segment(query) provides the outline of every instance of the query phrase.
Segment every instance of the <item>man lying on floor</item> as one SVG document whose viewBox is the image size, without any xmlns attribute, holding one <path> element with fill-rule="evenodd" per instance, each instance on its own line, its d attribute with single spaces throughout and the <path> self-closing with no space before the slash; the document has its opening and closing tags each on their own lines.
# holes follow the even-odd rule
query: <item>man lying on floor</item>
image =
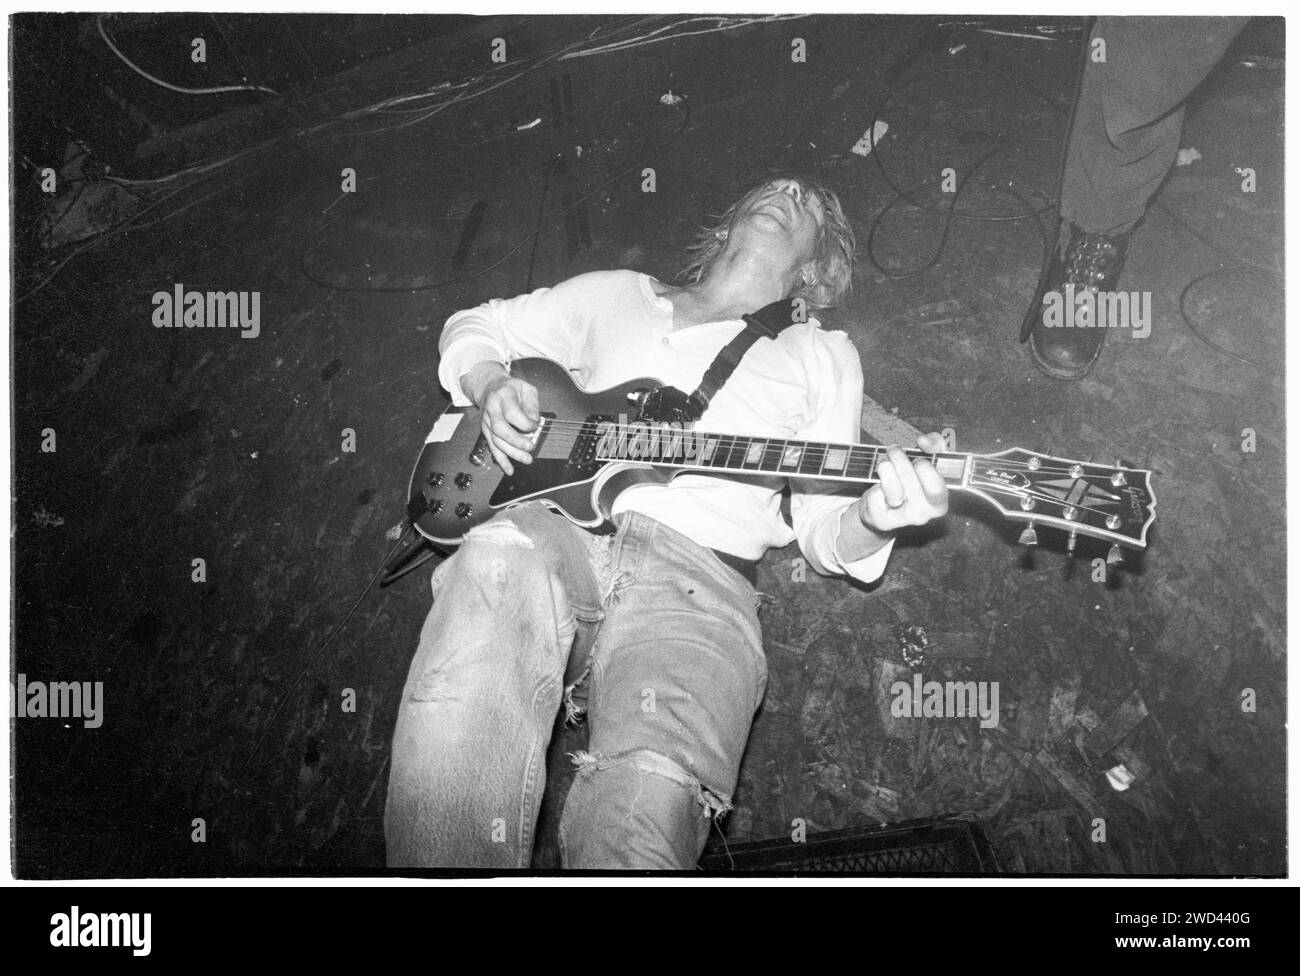
<svg viewBox="0 0 1300 976">
<path fill-rule="evenodd" d="M 506 511 L 474 530 L 433 576 L 435 599 L 409 671 L 394 737 L 385 821 L 388 861 L 394 867 L 528 868 L 552 729 L 562 704 L 574 714 L 573 693 L 586 695 L 590 739 L 563 810 L 559 837 L 564 866 L 585 869 L 694 869 L 714 820 L 729 810 L 750 726 L 767 684 L 752 567 L 766 550 L 795 541 L 815 571 L 871 582 L 883 573 L 896 529 L 941 517 L 947 509 L 946 484 L 927 459 L 910 460 L 895 446 L 878 466 L 879 482 L 859 497 L 793 479 L 790 528 L 780 513 L 784 477 L 739 480 L 691 473 L 625 490 L 613 506 L 615 534 L 598 537 L 534 501 Z M 715 356 L 745 328 L 742 316 L 791 296 L 816 310 L 842 302 L 850 287 L 854 237 L 835 194 L 806 180 L 779 179 L 750 191 L 699 237 L 679 288 L 627 270 L 582 274 L 556 286 L 456 313 L 442 332 L 439 378 L 458 406 L 478 405 L 493 456 L 507 474 L 530 461 L 528 433 L 540 422 L 539 391 L 509 371 L 512 360 L 544 356 L 569 368 L 579 386 L 596 391 L 649 375 L 684 392 L 696 389 Z M 823 331 L 814 317 L 797 317 L 774 338 L 757 338 L 698 418 L 699 431 L 856 443 L 864 380 L 857 351 L 844 333 Z M 932 433 L 918 443 L 927 453 L 942 450 L 942 439 Z"/>
</svg>

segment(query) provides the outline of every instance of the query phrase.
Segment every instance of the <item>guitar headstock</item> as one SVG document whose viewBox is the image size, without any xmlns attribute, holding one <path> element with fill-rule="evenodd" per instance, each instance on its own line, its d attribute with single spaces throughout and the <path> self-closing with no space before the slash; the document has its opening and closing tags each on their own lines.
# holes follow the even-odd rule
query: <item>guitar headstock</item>
<svg viewBox="0 0 1300 976">
<path fill-rule="evenodd" d="M 969 479 L 964 487 L 999 508 L 1006 517 L 1031 523 L 1021 541 L 1033 543 L 1033 525 L 1056 527 L 1072 533 L 1070 546 L 1073 550 L 1073 533 L 1110 541 L 1117 545 L 1145 549 L 1147 532 L 1156 515 L 1150 470 L 1069 460 L 1015 447 L 992 455 L 973 455 Z"/>
</svg>

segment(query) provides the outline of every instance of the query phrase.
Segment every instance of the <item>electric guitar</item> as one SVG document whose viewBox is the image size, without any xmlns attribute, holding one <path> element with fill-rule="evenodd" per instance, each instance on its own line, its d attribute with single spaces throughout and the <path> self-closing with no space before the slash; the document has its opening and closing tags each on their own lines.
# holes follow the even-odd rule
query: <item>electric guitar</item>
<svg viewBox="0 0 1300 976">
<path fill-rule="evenodd" d="M 470 530 L 509 506 L 539 499 L 580 526 L 595 528 L 608 521 L 613 500 L 625 489 L 645 481 L 663 483 L 683 471 L 735 477 L 784 477 L 867 486 L 873 483 L 886 447 L 699 432 L 647 409 L 661 383 L 642 378 L 592 394 L 578 388 L 563 365 L 535 357 L 512 362 L 511 373 L 538 388 L 542 419 L 532 436 L 532 464 L 514 463 L 514 474 L 506 475 L 493 459 L 476 408 L 448 407 L 437 419 L 413 470 L 407 510 L 418 532 L 435 543 L 456 546 Z M 1019 539 L 1026 545 L 1037 544 L 1036 526 L 1054 526 L 1068 532 L 1067 552 L 1073 552 L 1078 534 L 1113 542 L 1107 562 L 1118 563 L 1122 546 L 1143 549 L 1156 507 L 1149 470 L 1068 460 L 1015 447 L 993 454 L 908 451 L 909 457 L 928 457 L 951 489 L 983 497 L 1007 518 L 1029 523 Z"/>
</svg>

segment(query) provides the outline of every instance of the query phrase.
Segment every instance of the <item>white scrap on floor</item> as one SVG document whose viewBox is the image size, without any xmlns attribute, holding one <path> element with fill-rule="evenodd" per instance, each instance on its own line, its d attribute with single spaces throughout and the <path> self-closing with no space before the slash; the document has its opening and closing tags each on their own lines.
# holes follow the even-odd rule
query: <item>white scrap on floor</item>
<svg viewBox="0 0 1300 976">
<path fill-rule="evenodd" d="M 874 146 L 880 143 L 889 128 L 889 124 L 881 120 L 876 120 L 872 130 L 865 133 L 852 148 L 853 153 L 864 156 L 868 156 Z"/>
</svg>

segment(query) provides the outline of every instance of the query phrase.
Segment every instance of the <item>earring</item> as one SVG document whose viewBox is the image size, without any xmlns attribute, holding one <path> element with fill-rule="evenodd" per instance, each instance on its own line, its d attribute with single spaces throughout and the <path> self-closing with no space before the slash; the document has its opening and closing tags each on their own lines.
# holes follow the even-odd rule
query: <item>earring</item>
<svg viewBox="0 0 1300 976">
<path fill-rule="evenodd" d="M 723 228 L 716 231 L 715 234 L 716 239 L 720 241 L 725 241 L 728 237 L 729 233 L 727 229 Z"/>
<path fill-rule="evenodd" d="M 817 278 L 815 272 L 805 272 L 802 279 L 805 287 L 810 287 L 816 284 Z"/>
</svg>

